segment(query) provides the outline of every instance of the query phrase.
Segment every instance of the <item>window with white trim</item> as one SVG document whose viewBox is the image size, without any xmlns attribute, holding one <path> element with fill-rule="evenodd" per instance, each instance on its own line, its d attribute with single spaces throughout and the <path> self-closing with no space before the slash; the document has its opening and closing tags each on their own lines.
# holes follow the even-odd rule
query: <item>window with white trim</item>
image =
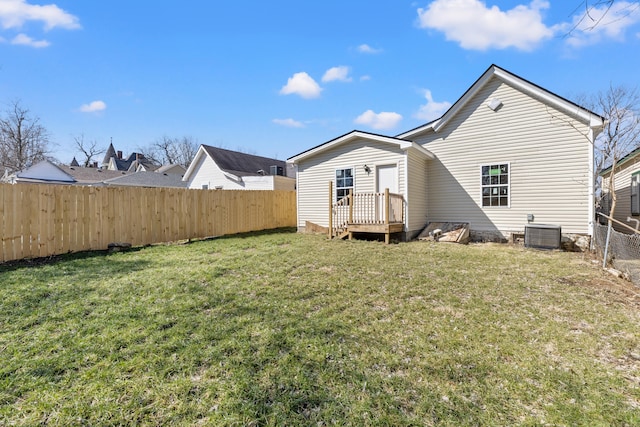
<svg viewBox="0 0 640 427">
<path fill-rule="evenodd" d="M 632 174 L 631 179 L 631 186 L 630 190 L 631 194 L 631 214 L 635 216 L 640 215 L 640 171 L 639 171 Z"/>
<path fill-rule="evenodd" d="M 509 164 L 495 164 L 493 165 L 483 165 L 481 168 L 482 207 L 509 207 L 509 197 L 510 169 Z"/>
<path fill-rule="evenodd" d="M 354 172 L 353 168 L 347 168 L 343 169 L 336 169 L 336 201 L 339 201 L 343 198 L 348 196 L 350 190 L 353 190 L 354 186 Z"/>
</svg>

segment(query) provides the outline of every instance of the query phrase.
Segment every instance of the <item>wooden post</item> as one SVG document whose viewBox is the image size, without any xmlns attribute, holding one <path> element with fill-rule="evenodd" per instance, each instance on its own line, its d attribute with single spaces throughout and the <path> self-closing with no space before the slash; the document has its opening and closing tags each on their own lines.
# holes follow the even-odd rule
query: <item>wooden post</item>
<svg viewBox="0 0 640 427">
<path fill-rule="evenodd" d="M 353 208 L 354 210 L 353 202 L 354 200 L 353 195 L 353 191 L 354 190 L 350 189 L 348 194 L 349 212 L 349 217 L 348 221 L 350 225 L 351 224 L 353 223 Z"/>
<path fill-rule="evenodd" d="M 384 196 L 384 212 L 385 218 L 384 218 L 386 230 L 385 237 L 385 244 L 389 244 L 390 242 L 389 224 L 390 222 L 390 206 L 389 189 L 385 187 Z"/>
<path fill-rule="evenodd" d="M 389 189 L 385 187 L 384 198 L 384 214 L 385 216 L 384 221 L 387 226 L 390 222 L 390 202 Z"/>
<path fill-rule="evenodd" d="M 329 219 L 328 234 L 328 238 L 331 239 L 333 238 L 333 181 L 329 181 Z"/>
</svg>

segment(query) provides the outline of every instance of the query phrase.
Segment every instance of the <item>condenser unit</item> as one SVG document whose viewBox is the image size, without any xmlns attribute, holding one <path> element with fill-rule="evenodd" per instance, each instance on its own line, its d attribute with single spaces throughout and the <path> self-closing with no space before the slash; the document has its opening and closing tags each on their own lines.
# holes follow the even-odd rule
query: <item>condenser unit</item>
<svg viewBox="0 0 640 427">
<path fill-rule="evenodd" d="M 529 224 L 525 226 L 525 247 L 543 249 L 560 249 L 561 245 L 561 226 L 557 225 L 537 224 Z"/>
</svg>

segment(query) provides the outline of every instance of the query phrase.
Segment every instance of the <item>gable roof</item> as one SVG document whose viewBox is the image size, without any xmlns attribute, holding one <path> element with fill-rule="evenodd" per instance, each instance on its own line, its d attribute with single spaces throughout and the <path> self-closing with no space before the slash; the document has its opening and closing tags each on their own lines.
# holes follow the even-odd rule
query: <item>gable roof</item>
<svg viewBox="0 0 640 427">
<path fill-rule="evenodd" d="M 66 172 L 62 167 L 55 164 L 49 160 L 46 159 L 37 163 L 22 171 L 16 173 L 15 176 L 18 181 L 29 182 L 41 182 L 64 183 L 75 183 L 76 181 L 73 176 Z"/>
<path fill-rule="evenodd" d="M 605 118 L 579 105 L 541 87 L 494 64 L 492 64 L 472 85 L 444 114 L 442 117 L 398 135 L 395 137 L 403 139 L 410 138 L 426 131 L 432 130 L 437 132 L 444 126 L 494 77 L 499 79 L 523 92 L 540 99 L 546 103 L 586 123 L 593 129 L 598 129 L 603 126 Z"/>
<path fill-rule="evenodd" d="M 143 155 L 145 154 L 133 152 L 125 159 L 120 158 L 116 157 L 111 157 L 108 163 L 110 168 L 113 170 L 125 171 L 134 172 L 137 170 L 138 166 L 142 165 L 144 169 L 148 171 L 155 170 L 158 166 L 156 165 L 150 160 Z"/>
<path fill-rule="evenodd" d="M 355 130 L 350 132 L 293 156 L 286 161 L 294 164 L 317 154 L 346 143 L 359 139 L 363 139 L 371 141 L 394 145 L 405 151 L 413 147 L 428 158 L 433 159 L 433 154 L 418 144 L 403 139 Z"/>
<path fill-rule="evenodd" d="M 275 166 L 282 167 L 287 177 L 287 166 L 285 161 L 238 152 L 202 144 L 199 148 L 195 156 L 184 175 L 184 180 L 188 181 L 189 177 L 193 174 L 198 163 L 203 156 L 207 156 L 211 158 L 222 171 L 235 177 L 270 175 L 270 170 L 271 166 Z"/>
</svg>

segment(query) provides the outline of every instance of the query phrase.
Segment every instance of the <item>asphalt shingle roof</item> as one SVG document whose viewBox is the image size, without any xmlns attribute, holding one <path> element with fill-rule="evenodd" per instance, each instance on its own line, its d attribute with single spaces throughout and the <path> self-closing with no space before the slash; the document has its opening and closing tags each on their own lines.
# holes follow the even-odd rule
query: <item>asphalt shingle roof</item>
<svg viewBox="0 0 640 427">
<path fill-rule="evenodd" d="M 201 145 L 215 161 L 218 166 L 223 170 L 238 176 L 251 176 L 270 175 L 270 166 L 276 166 L 282 167 L 285 174 L 287 170 L 287 166 L 285 161 L 253 155 L 206 145 Z M 263 173 L 258 172 L 263 170 Z"/>
</svg>

